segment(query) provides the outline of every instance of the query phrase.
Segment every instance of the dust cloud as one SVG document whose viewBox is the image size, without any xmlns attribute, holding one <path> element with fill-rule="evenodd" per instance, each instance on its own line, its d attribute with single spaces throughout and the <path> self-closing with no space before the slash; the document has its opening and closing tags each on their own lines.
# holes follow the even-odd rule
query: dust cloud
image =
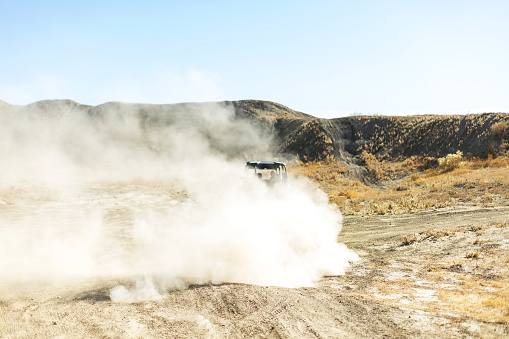
<svg viewBox="0 0 509 339">
<path fill-rule="evenodd" d="M 185 288 L 193 284 L 242 283 L 295 287 L 312 285 L 324 275 L 340 275 L 358 256 L 337 241 L 341 225 L 341 213 L 328 204 L 327 196 L 302 179 L 290 178 L 288 185 L 269 187 L 262 182 L 241 182 L 245 159 L 238 156 L 255 155 L 262 161 L 270 158 L 270 136 L 259 127 L 246 120 L 236 118 L 232 107 L 226 104 L 175 105 L 169 113 L 162 105 L 136 105 L 110 103 L 86 109 L 55 106 L 49 107 L 0 107 L 0 284 L 71 283 L 79 279 L 104 278 L 122 281 L 109 292 L 112 301 L 127 302 L 161 298 L 166 291 Z"/>
</svg>

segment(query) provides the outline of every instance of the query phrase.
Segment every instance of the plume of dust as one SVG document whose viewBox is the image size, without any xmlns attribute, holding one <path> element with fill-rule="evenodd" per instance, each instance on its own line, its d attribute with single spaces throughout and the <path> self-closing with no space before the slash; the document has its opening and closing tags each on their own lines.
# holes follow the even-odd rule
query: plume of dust
<svg viewBox="0 0 509 339">
<path fill-rule="evenodd" d="M 155 105 L 147 108 L 160 114 L 146 115 L 147 107 L 122 104 L 105 104 L 97 115 L 74 111 L 47 115 L 40 111 L 22 112 L 0 111 L 1 164 L 0 205 L 0 281 L 41 280 L 62 282 L 70 279 L 112 277 L 132 279 L 132 283 L 111 288 L 110 296 L 113 301 L 129 302 L 159 298 L 168 290 L 184 288 L 192 284 L 232 282 L 293 287 L 310 286 L 324 275 L 341 274 L 358 256 L 337 241 L 341 225 L 341 213 L 328 204 L 326 195 L 301 179 L 291 179 L 289 185 L 270 187 L 257 180 L 243 184 L 240 179 L 244 164 L 235 155 L 264 149 L 269 156 L 270 137 L 258 127 L 244 120 L 235 119 L 232 107 L 216 104 L 178 106 L 169 113 Z"/>
</svg>

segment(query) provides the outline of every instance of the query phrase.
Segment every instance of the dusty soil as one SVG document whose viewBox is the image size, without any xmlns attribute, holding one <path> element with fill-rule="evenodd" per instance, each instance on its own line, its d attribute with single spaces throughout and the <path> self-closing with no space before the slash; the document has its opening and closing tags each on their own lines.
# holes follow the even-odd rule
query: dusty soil
<svg viewBox="0 0 509 339">
<path fill-rule="evenodd" d="M 132 280 L 109 278 L 82 279 L 63 284 L 17 284 L 3 281 L 0 285 L 0 338 L 58 337 L 63 338 L 91 337 L 174 338 L 194 337 L 215 338 L 267 337 L 274 338 L 316 337 L 320 338 L 343 337 L 356 338 L 405 337 L 442 338 L 461 337 L 498 337 L 509 336 L 507 305 L 508 293 L 507 269 L 509 240 L 509 207 L 448 209 L 396 216 L 345 217 L 343 229 L 338 239 L 360 254 L 361 260 L 352 266 L 344 276 L 325 277 L 314 287 L 296 289 L 238 284 L 201 285 L 168 292 L 161 299 L 131 303 L 115 303 L 110 300 L 110 289 L 121 284 L 133 284 Z M 181 192 L 174 188 L 128 186 L 110 187 L 95 185 L 81 200 L 81 205 L 102 204 L 109 206 L 108 223 L 119 224 L 130 219 L 142 201 L 150 197 L 162 199 L 158 204 L 164 204 L 164 192 L 173 198 L 184 199 Z M 24 218 L 43 205 L 12 203 L 1 205 L 3 221 Z M 61 200 L 52 207 L 52 203 L 44 204 L 44 209 L 62 208 Z"/>
<path fill-rule="evenodd" d="M 501 337 L 509 335 L 508 316 L 508 260 L 509 236 L 508 221 L 509 207 L 489 208 L 470 207 L 466 208 L 454 208 L 395 216 L 346 217 L 341 240 L 360 254 L 363 260 L 355 264 L 345 276 L 325 278 L 322 283 L 337 287 L 345 293 L 390 306 L 393 313 L 396 309 L 406 315 L 402 318 L 396 313 L 391 314 L 400 327 L 416 329 L 418 336 L 445 337 Z"/>
</svg>

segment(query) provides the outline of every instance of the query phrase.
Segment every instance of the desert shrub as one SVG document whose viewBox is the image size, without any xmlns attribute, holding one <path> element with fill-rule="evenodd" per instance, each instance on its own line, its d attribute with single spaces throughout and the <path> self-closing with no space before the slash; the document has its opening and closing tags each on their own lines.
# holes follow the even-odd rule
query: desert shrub
<svg viewBox="0 0 509 339">
<path fill-rule="evenodd" d="M 422 234 L 425 239 L 430 238 L 439 238 L 447 236 L 455 236 L 457 232 L 462 231 L 458 228 L 454 229 L 438 229 L 435 228 L 431 229 L 427 229 L 426 231 L 419 233 Z"/>
<path fill-rule="evenodd" d="M 494 225 L 498 228 L 504 228 L 508 227 L 508 222 L 498 222 Z"/>
<path fill-rule="evenodd" d="M 393 187 L 393 190 L 398 191 L 406 191 L 410 189 L 411 187 L 408 182 L 403 182 Z"/>
<path fill-rule="evenodd" d="M 402 165 L 405 167 L 408 167 L 413 168 L 415 166 L 414 157 L 409 157 L 411 158 L 407 158 L 403 161 Z"/>
<path fill-rule="evenodd" d="M 474 250 L 476 251 L 471 251 L 467 253 L 466 253 L 465 257 L 468 258 L 475 259 L 479 258 L 479 257 L 481 253 L 479 250 Z"/>
<path fill-rule="evenodd" d="M 426 156 L 421 159 L 421 163 L 422 163 L 419 167 L 423 170 L 434 168 L 438 165 L 438 160 L 434 157 Z"/>
<path fill-rule="evenodd" d="M 490 131 L 492 135 L 502 140 L 505 139 L 507 133 L 509 129 L 509 128 L 508 124 L 504 121 L 500 121 L 500 122 L 495 123 L 491 126 Z"/>
<path fill-rule="evenodd" d="M 480 202 L 484 204 L 488 204 L 493 202 L 493 197 L 491 195 L 487 194 L 481 198 L 480 201 Z"/>
<path fill-rule="evenodd" d="M 417 234 L 410 234 L 402 237 L 402 245 L 409 245 L 415 242 L 418 242 L 419 240 L 419 238 Z"/>
<path fill-rule="evenodd" d="M 421 179 L 421 177 L 419 173 L 414 173 L 411 175 L 411 179 L 412 181 L 416 181 L 420 179 Z"/>
<path fill-rule="evenodd" d="M 390 202 L 385 201 L 381 201 L 372 204 L 372 209 L 374 213 L 380 215 L 384 215 L 391 211 L 393 207 L 393 204 Z"/>
<path fill-rule="evenodd" d="M 413 173 L 407 180 L 407 182 L 415 185 L 420 186 L 424 184 L 425 183 L 425 179 L 418 173 Z"/>
<path fill-rule="evenodd" d="M 359 158 L 361 163 L 369 168 L 372 168 L 378 164 L 378 161 L 374 155 L 364 150 L 361 154 Z"/>
<path fill-rule="evenodd" d="M 483 226 L 481 225 L 472 225 L 469 227 L 469 231 L 476 232 L 482 230 Z"/>
<path fill-rule="evenodd" d="M 361 165 L 365 165 L 368 169 L 368 173 L 373 177 L 378 180 L 382 178 L 384 173 L 383 169 L 381 168 L 380 163 L 376 157 L 376 156 L 364 150 L 360 155 L 359 157 Z"/>
<path fill-rule="evenodd" d="M 435 229 L 428 229 L 419 233 L 409 234 L 402 237 L 402 245 L 409 245 L 416 242 L 422 241 L 428 239 L 435 240 L 442 237 L 449 236 L 455 236 L 457 232 L 459 232 L 462 230 L 460 228 L 450 229 L 439 229 L 433 228 Z"/>
<path fill-rule="evenodd" d="M 490 167 L 503 167 L 509 165 L 509 158 L 499 156 L 491 161 L 489 164 Z"/>
<path fill-rule="evenodd" d="M 463 160 L 463 153 L 460 151 L 458 151 L 454 154 L 449 154 L 445 157 L 438 159 L 439 167 L 442 171 L 451 171 L 459 167 L 461 163 Z"/>
<path fill-rule="evenodd" d="M 355 190 L 352 190 L 348 191 L 347 195 L 346 195 L 348 199 L 349 199 L 353 198 L 357 196 L 357 192 Z"/>
</svg>

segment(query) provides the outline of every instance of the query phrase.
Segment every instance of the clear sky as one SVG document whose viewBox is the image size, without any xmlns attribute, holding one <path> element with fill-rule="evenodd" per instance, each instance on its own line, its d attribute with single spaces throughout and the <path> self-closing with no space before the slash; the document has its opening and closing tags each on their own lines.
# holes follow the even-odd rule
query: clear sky
<svg viewBox="0 0 509 339">
<path fill-rule="evenodd" d="M 294 1 L 107 1 L 52 1 L 0 0 L 0 99 L 13 104 L 25 104 L 44 99 L 71 99 L 84 104 L 96 105 L 109 101 L 160 103 L 254 99 L 274 101 L 316 116 L 332 118 L 354 113 L 396 115 L 436 113 L 460 114 L 490 112 L 509 112 L 509 1 L 480 0 L 434 1 Z"/>
</svg>

